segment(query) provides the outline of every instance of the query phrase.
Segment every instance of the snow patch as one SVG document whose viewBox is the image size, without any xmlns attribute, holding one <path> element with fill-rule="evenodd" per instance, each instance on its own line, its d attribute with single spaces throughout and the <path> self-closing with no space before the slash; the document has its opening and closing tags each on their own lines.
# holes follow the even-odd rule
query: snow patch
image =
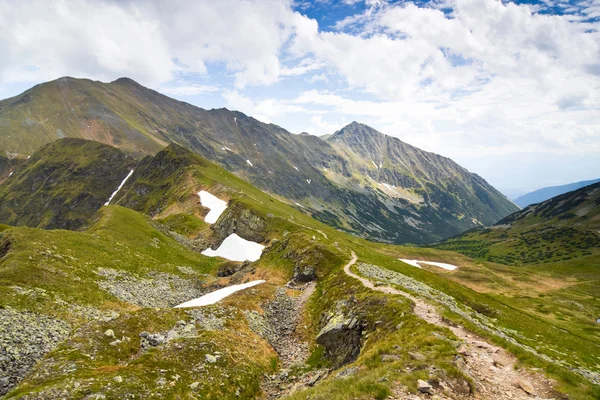
<svg viewBox="0 0 600 400">
<path fill-rule="evenodd" d="M 226 297 L 236 292 L 261 284 L 265 282 L 265 280 L 257 280 L 246 283 L 234 285 L 223 288 L 207 294 L 199 298 L 194 299 L 176 306 L 174 307 L 177 308 L 198 307 L 202 306 L 211 305 L 216 303 Z"/>
<path fill-rule="evenodd" d="M 420 263 L 436 266 L 451 271 L 456 269 L 459 268 L 455 265 L 445 263 L 428 261 L 419 260 L 399 259 L 397 259 L 412 266 L 419 268 L 421 268 Z"/>
<path fill-rule="evenodd" d="M 108 206 L 112 200 L 115 196 L 120 190 L 131 176 L 133 173 L 134 171 L 133 168 L 123 180 L 118 187 L 111 195 L 108 200 L 108 201 L 103 205 Z"/>
<path fill-rule="evenodd" d="M 372 164 L 376 167 L 374 168 L 378 168 L 377 164 L 371 159 Z"/>
<path fill-rule="evenodd" d="M 299 170 L 296 166 L 292 167 L 297 171 L 299 172 Z"/>
<path fill-rule="evenodd" d="M 237 119 L 238 118 L 234 117 L 234 122 L 237 126 Z"/>
<path fill-rule="evenodd" d="M 311 179 L 306 179 L 307 183 L 310 184 L 311 183 Z"/>
<path fill-rule="evenodd" d="M 13 172 L 10 172 L 9 175 L 9 177 L 12 176 Z"/>
<path fill-rule="evenodd" d="M 242 238 L 235 233 L 228 236 L 222 243 L 216 251 L 209 248 L 203 251 L 201 254 L 211 257 L 221 257 L 233 261 L 255 261 L 259 259 L 265 246 Z"/>
<path fill-rule="evenodd" d="M 302 208 L 306 208 L 304 206 L 297 202 L 294 203 L 294 204 Z"/>
<path fill-rule="evenodd" d="M 251 160 L 246 160 L 246 163 L 252 167 L 253 167 L 253 164 L 249 161 Z"/>
<path fill-rule="evenodd" d="M 212 224 L 216 222 L 220 216 L 225 210 L 227 207 L 227 203 L 206 191 L 202 190 L 203 191 L 198 192 L 202 206 L 210 209 L 209 213 L 204 218 L 205 222 Z"/>
<path fill-rule="evenodd" d="M 223 146 L 222 149 L 222 150 L 226 150 L 232 152 L 234 151 L 232 150 L 227 146 Z"/>
<path fill-rule="evenodd" d="M 381 170 L 382 166 L 382 161 L 380 161 L 379 167 Z"/>
</svg>

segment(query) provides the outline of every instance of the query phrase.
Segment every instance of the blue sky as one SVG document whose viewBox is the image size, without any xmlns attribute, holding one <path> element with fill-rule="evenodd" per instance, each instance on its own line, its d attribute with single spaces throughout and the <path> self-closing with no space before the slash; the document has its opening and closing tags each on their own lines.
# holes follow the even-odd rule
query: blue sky
<svg viewBox="0 0 600 400">
<path fill-rule="evenodd" d="M 421 148 L 451 157 L 511 195 L 544 186 L 600 177 L 600 108 L 600 0 L 558 1 L 437 0 L 433 1 L 335 0 L 239 0 L 176 2 L 129 0 L 14 1 L 0 0 L 0 55 L 0 98 L 16 95 L 32 85 L 66 75 L 107 81 L 126 76 L 168 95 L 204 108 L 227 107 L 282 126 L 295 133 L 306 131 L 316 135 L 329 134 L 355 119 Z"/>
</svg>

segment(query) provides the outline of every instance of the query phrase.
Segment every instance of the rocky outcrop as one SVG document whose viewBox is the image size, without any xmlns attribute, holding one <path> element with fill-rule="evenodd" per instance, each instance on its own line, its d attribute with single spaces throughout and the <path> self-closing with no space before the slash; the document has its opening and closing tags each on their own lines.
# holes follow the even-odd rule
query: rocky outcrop
<svg viewBox="0 0 600 400">
<path fill-rule="evenodd" d="M 232 203 L 225 211 L 213 226 L 214 234 L 219 243 L 230 235 L 234 233 L 243 238 L 254 242 L 261 243 L 265 241 L 267 233 L 265 220 L 258 216 L 252 211 L 245 208 L 239 203 Z"/>
<path fill-rule="evenodd" d="M 316 337 L 316 342 L 325 348 L 325 355 L 333 362 L 334 366 L 340 366 L 355 360 L 360 353 L 362 333 L 365 327 L 364 323 L 348 306 L 347 302 L 343 301 L 339 301 L 336 305 L 336 309 L 328 314 L 325 318 L 326 322 Z"/>
</svg>

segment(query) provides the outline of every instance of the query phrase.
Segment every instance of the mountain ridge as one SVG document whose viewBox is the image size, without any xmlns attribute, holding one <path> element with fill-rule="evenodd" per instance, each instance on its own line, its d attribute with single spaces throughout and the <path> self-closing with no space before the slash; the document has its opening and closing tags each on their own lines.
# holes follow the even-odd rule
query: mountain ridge
<svg viewBox="0 0 600 400">
<path fill-rule="evenodd" d="M 563 185 L 559 185 L 546 187 L 527 193 L 513 200 L 516 204 L 522 208 L 526 207 L 530 205 L 542 202 L 551 198 L 595 183 L 600 182 L 600 178 L 596 179 L 575 182 Z"/>
<path fill-rule="evenodd" d="M 62 137 L 76 137 L 94 140 L 114 146 L 139 158 L 145 155 L 153 155 L 171 143 L 180 145 L 236 174 L 261 189 L 299 205 L 303 211 L 339 229 L 379 241 L 394 243 L 431 243 L 479 225 L 490 224 L 516 210 L 508 200 L 483 180 L 476 177 L 449 160 L 396 141 L 392 163 L 402 160 L 403 168 L 385 168 L 389 180 L 379 181 L 364 156 L 350 148 L 340 153 L 343 144 L 333 137 L 325 141 L 312 135 L 296 135 L 274 124 L 265 124 L 240 112 L 223 109 L 207 110 L 167 97 L 126 77 L 109 83 L 70 78 L 63 78 L 34 87 L 18 96 L 0 102 L 0 150 L 29 154 L 42 145 Z M 379 140 L 386 142 L 392 139 L 378 131 Z M 454 176 L 460 176 L 460 181 L 453 182 Z M 383 184 L 398 186 L 389 189 Z"/>
</svg>

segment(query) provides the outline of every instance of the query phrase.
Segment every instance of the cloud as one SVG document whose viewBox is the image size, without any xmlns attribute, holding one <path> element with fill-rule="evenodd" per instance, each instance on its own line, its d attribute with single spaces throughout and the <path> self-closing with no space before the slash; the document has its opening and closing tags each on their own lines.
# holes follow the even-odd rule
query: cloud
<svg viewBox="0 0 600 400">
<path fill-rule="evenodd" d="M 207 85 L 188 83 L 182 82 L 176 85 L 162 85 L 157 89 L 161 93 L 173 96 L 192 96 L 196 95 L 216 92 L 222 89 L 218 85 Z"/>
<path fill-rule="evenodd" d="M 0 0 L 0 85 L 8 87 L 15 82 L 37 82 L 67 75 L 106 80 L 127 76 L 174 96 L 188 97 L 221 91 L 227 106 L 272 121 L 296 131 L 309 130 L 319 133 L 347 120 L 360 120 L 423 148 L 450 155 L 463 152 L 502 153 L 538 147 L 551 152 L 600 151 L 600 5 L 597 0 L 586 0 L 563 9 L 566 14 L 553 14 L 557 8 L 550 1 L 541 8 L 493 0 L 438 0 L 428 3 L 369 1 L 335 5 L 356 12 L 333 24 L 339 29 L 330 32 L 303 13 L 315 7 L 287 0 L 162 1 L 158 0 L 38 0 L 18 1 Z M 317 90 L 306 92 L 306 83 Z"/>
<path fill-rule="evenodd" d="M 207 74 L 210 64 L 222 65 L 233 76 L 236 86 L 240 88 L 250 85 L 275 83 L 283 75 L 301 72 L 283 67 L 279 57 L 283 46 L 293 33 L 292 21 L 298 17 L 291 9 L 291 0 L 273 0 L 175 1 L 171 2 L 132 0 L 118 1 L 108 0 L 60 0 L 54 1 L 36 0 L 20 1 L 0 0 L 0 24 L 2 32 L 0 50 L 3 60 L 0 66 L 0 82 L 36 81 L 71 75 L 101 79 L 110 79 L 126 75 L 152 87 L 170 81 L 180 73 Z"/>
</svg>

